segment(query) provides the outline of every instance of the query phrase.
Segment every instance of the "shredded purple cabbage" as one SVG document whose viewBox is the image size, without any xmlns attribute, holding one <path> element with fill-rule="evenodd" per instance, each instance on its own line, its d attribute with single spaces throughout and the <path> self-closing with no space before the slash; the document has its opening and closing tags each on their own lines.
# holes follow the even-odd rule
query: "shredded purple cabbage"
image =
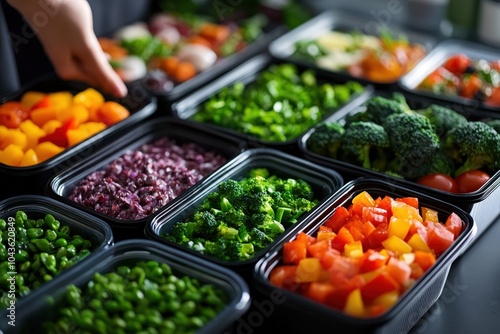
<svg viewBox="0 0 500 334">
<path fill-rule="evenodd" d="M 101 170 L 92 173 L 78 183 L 69 197 L 69 199 L 86 206 L 111 217 L 124 220 L 136 220 L 146 217 L 165 205 L 199 181 L 205 176 L 226 162 L 226 158 L 217 152 L 207 150 L 194 143 L 178 143 L 173 139 L 164 137 L 143 145 L 136 149 L 128 151 Z"/>
</svg>

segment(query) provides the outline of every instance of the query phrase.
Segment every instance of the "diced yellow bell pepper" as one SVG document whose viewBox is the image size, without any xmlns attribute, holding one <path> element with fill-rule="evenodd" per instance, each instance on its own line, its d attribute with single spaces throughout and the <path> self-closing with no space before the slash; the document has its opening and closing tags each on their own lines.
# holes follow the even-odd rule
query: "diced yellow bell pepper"
<svg viewBox="0 0 500 334">
<path fill-rule="evenodd" d="M 411 226 L 411 219 L 399 218 L 392 216 L 389 222 L 388 231 L 388 236 L 396 235 L 397 236 L 401 239 L 405 239 L 405 238 L 408 233 Z"/>
<path fill-rule="evenodd" d="M 344 308 L 344 312 L 349 315 L 358 317 L 362 317 L 365 313 L 365 309 L 364 304 L 362 299 L 361 290 L 358 288 L 350 292 L 347 298 Z"/>
<path fill-rule="evenodd" d="M 63 123 L 69 120 L 74 117 L 77 121 L 78 125 L 86 122 L 89 118 L 89 112 L 87 108 L 81 105 L 73 104 L 69 106 L 58 111 L 57 119 L 61 122 Z"/>
<path fill-rule="evenodd" d="M 24 154 L 23 149 L 18 146 L 14 144 L 10 144 L 2 151 L 0 151 L 0 162 L 10 166 L 19 166 Z"/>
<path fill-rule="evenodd" d="M 354 258 L 359 257 L 363 255 L 363 248 L 362 244 L 360 240 L 346 244 L 344 247 L 344 255 L 348 257 Z"/>
<path fill-rule="evenodd" d="M 412 251 L 412 247 L 407 243 L 405 241 L 394 235 L 389 237 L 385 240 L 381 242 L 384 248 L 390 251 L 392 251 L 398 254 L 410 253 Z"/>
<path fill-rule="evenodd" d="M 413 251 L 417 251 L 417 250 L 421 251 L 430 252 L 432 251 L 426 242 L 422 237 L 420 234 L 416 233 L 412 235 L 408 241 L 408 244 L 412 247 Z"/>
<path fill-rule="evenodd" d="M 352 199 L 352 203 L 355 204 L 360 204 L 364 206 L 371 206 L 369 207 L 375 206 L 375 202 L 373 198 L 367 191 L 363 191 Z"/>
<path fill-rule="evenodd" d="M 318 232 L 317 235 L 317 240 L 318 242 L 324 240 L 331 240 L 336 237 L 336 233 L 332 231 L 333 232 L 326 232 L 322 231 L 324 232 Z"/>
<path fill-rule="evenodd" d="M 88 88 L 83 91 L 76 94 L 73 98 L 73 103 L 77 104 L 82 105 L 88 109 L 89 111 L 96 110 L 105 102 L 104 96 L 96 90 L 92 88 Z M 95 121 L 96 119 L 90 119 Z"/>
<path fill-rule="evenodd" d="M 27 149 L 35 147 L 38 143 L 39 138 L 45 136 L 45 131 L 30 120 L 29 119 L 24 121 L 19 125 L 20 130 L 26 135 L 27 139 L 27 145 L 25 149 Z"/>
<path fill-rule="evenodd" d="M 296 270 L 296 279 L 295 279 L 297 283 L 311 282 L 315 282 L 319 281 L 322 276 L 321 274 L 323 270 L 319 258 L 305 258 L 300 260 Z"/>
<path fill-rule="evenodd" d="M 392 291 L 382 294 L 375 298 L 372 302 L 373 305 L 381 305 L 388 309 L 394 305 L 398 301 L 399 297 L 399 292 L 397 291 Z"/>
<path fill-rule="evenodd" d="M 34 91 L 27 91 L 27 92 L 23 94 L 20 101 L 22 105 L 29 109 L 30 109 L 43 98 L 46 94 L 42 92 Z"/>
<path fill-rule="evenodd" d="M 73 95 L 71 92 L 65 91 L 58 91 L 60 92 L 56 92 L 47 94 L 48 97 L 51 103 L 50 105 L 56 109 L 56 110 L 60 110 L 65 108 L 71 105 L 73 101 Z"/>
<path fill-rule="evenodd" d="M 64 151 L 64 148 L 47 141 L 48 142 L 43 142 L 37 145 L 34 149 L 38 157 L 39 161 L 40 162 L 44 161 Z"/>
<path fill-rule="evenodd" d="M 44 124 L 51 120 L 56 120 L 57 118 L 57 111 L 58 109 L 53 106 L 49 106 L 47 107 L 37 108 L 30 113 L 30 117 L 33 122 L 38 126 L 43 128 Z"/>
<path fill-rule="evenodd" d="M 54 131 L 62 125 L 62 123 L 56 119 L 52 119 L 54 120 L 50 120 L 44 124 L 42 128 L 45 132 L 47 134 L 53 133 Z"/>
<path fill-rule="evenodd" d="M 392 212 L 394 217 L 408 219 L 414 219 L 419 220 L 421 223 L 423 220 L 419 213 L 418 209 L 403 202 L 399 201 L 393 201 L 392 206 Z"/>
<path fill-rule="evenodd" d="M 38 164 L 38 158 L 34 149 L 30 148 L 24 154 L 19 166 L 30 166 Z"/>
<path fill-rule="evenodd" d="M 13 144 L 19 147 L 23 150 L 27 146 L 28 140 L 25 134 L 19 130 L 17 129 L 7 129 L 2 136 L 2 139 L 0 143 L 0 149 L 4 149 L 11 144 Z"/>
<path fill-rule="evenodd" d="M 438 211 L 425 207 L 423 207 L 421 208 L 422 216 L 423 220 L 430 221 L 437 223 L 439 223 Z"/>
</svg>

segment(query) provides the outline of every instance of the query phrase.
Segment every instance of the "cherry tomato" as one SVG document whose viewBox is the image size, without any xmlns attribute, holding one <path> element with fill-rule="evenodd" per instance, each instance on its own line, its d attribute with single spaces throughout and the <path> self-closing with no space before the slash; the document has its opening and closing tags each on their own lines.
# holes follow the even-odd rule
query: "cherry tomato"
<svg viewBox="0 0 500 334">
<path fill-rule="evenodd" d="M 458 183 L 451 176 L 444 174 L 430 174 L 420 178 L 417 182 L 418 183 L 425 186 L 444 191 L 454 193 L 458 192 Z"/>
<path fill-rule="evenodd" d="M 490 178 L 489 174 L 479 170 L 472 170 L 463 173 L 459 175 L 456 179 L 458 186 L 458 191 L 462 193 L 474 192 L 483 186 Z"/>
<path fill-rule="evenodd" d="M 444 63 L 443 67 L 454 74 L 457 75 L 463 74 L 470 65 L 471 63 L 471 59 L 467 56 L 463 54 L 458 54 L 456 55 L 451 57 Z"/>
<path fill-rule="evenodd" d="M 4 125 L 8 128 L 18 128 L 21 122 L 22 122 L 28 118 L 28 111 L 21 103 L 13 101 L 9 101 L 0 106 L 0 125 Z"/>
</svg>

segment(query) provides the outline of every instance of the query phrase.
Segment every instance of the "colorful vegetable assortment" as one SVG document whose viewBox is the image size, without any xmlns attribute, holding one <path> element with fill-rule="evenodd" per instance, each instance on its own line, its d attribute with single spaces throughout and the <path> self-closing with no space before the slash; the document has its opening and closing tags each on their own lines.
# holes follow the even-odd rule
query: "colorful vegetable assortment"
<svg viewBox="0 0 500 334">
<path fill-rule="evenodd" d="M 122 105 L 113 101 L 105 101 L 103 95 L 91 87 L 76 94 L 66 91 L 47 93 L 32 91 L 25 92 L 19 101 L 10 101 L 0 105 L 0 163 L 12 166 L 20 167 L 36 165 L 54 156 L 68 148 L 90 137 L 108 127 L 128 117 L 131 113 Z"/>
<path fill-rule="evenodd" d="M 10 305 L 9 284 L 11 275 L 15 275 L 16 288 L 15 293 L 16 298 L 24 297 L 32 291 L 84 258 L 89 255 L 93 247 L 91 241 L 74 232 L 71 228 L 50 214 L 46 214 L 41 218 L 36 219 L 29 216 L 23 211 L 17 211 L 14 217 L 10 217 L 6 219 L 0 219 L 0 229 L 2 236 L 0 246 L 0 284 L 1 290 L 0 307 L 5 308 Z M 8 249 L 14 248 L 14 265 L 9 259 L 10 255 Z M 12 218 L 16 228 L 14 232 L 10 229 Z M 11 245 L 12 240 L 15 240 L 15 246 Z"/>
<path fill-rule="evenodd" d="M 403 36 L 396 37 L 385 31 L 378 36 L 367 35 L 355 30 L 350 32 L 332 31 L 321 34 L 317 38 L 298 41 L 295 45 L 294 57 L 312 62 L 319 67 L 334 71 L 346 72 L 355 77 L 361 78 L 380 83 L 394 82 L 414 67 L 417 62 L 427 53 L 422 45 L 410 42 Z"/>
<path fill-rule="evenodd" d="M 135 149 L 127 151 L 100 170 L 94 171 L 79 182 L 73 189 L 68 198 L 73 201 L 91 208 L 110 217 L 125 220 L 137 220 L 147 217 L 168 203 L 226 162 L 226 158 L 221 154 L 215 151 L 207 149 L 193 142 L 186 142 L 166 137 L 161 137 L 139 146 Z"/>
<path fill-rule="evenodd" d="M 197 113 L 191 117 L 195 121 L 214 124 L 268 142 L 284 142 L 294 139 L 322 120 L 327 115 L 347 102 L 355 95 L 363 91 L 364 87 L 356 82 L 349 82 L 342 84 L 319 83 L 313 70 L 308 70 L 300 73 L 296 66 L 287 63 L 272 65 L 260 73 L 254 82 L 245 86 L 242 82 L 238 82 L 231 86 L 224 88 L 205 102 Z"/>
<path fill-rule="evenodd" d="M 464 54 L 456 54 L 448 59 L 421 82 L 418 87 L 420 89 L 430 91 L 436 94 L 451 96 L 455 96 L 480 101 L 490 106 L 496 107 L 500 106 L 500 60 L 490 61 L 483 59 L 473 59 Z"/>
<path fill-rule="evenodd" d="M 388 196 L 372 197 L 367 191 L 362 191 L 352 199 L 351 205 L 337 207 L 313 235 L 301 232 L 293 239 L 282 246 L 282 262 L 270 272 L 269 279 L 272 284 L 297 293 L 330 307 L 355 317 L 373 317 L 381 315 L 397 303 L 401 295 L 415 284 L 420 277 L 426 273 L 459 236 L 463 228 L 461 218 L 455 213 L 449 214 L 444 222 L 439 221 L 440 213 L 432 209 L 420 205 L 417 197 L 407 197 L 395 198 Z"/>
<path fill-rule="evenodd" d="M 307 140 L 306 146 L 309 151 L 393 176 L 417 182 L 423 185 L 454 193 L 474 192 L 481 188 L 500 167 L 500 134 L 495 131 L 495 121 L 469 121 L 462 115 L 449 108 L 433 104 L 423 109 L 411 109 L 406 102 L 405 97 L 397 92 L 391 97 L 376 96 L 367 101 L 362 111 L 347 116 L 342 123 L 334 122 L 320 124 Z"/>
<path fill-rule="evenodd" d="M 194 333 L 216 317 L 221 310 L 226 306 L 228 298 L 221 289 L 213 285 L 202 282 L 195 278 L 185 275 L 176 274 L 168 264 L 151 260 L 138 262 L 132 265 L 120 265 L 108 273 L 95 273 L 90 281 L 81 288 L 71 284 L 67 289 L 62 300 L 58 305 L 55 318 L 42 323 L 43 332 L 48 334 L 75 333 Z"/>
<path fill-rule="evenodd" d="M 201 204 L 190 217 L 174 224 L 171 230 L 161 235 L 168 240 L 188 247 L 201 253 L 225 261 L 242 261 L 253 258 L 257 252 L 266 248 L 290 226 L 296 222 L 303 214 L 312 210 L 318 202 L 309 184 L 300 179 L 278 177 L 269 173 L 267 169 L 258 168 L 250 171 L 248 176 L 238 181 L 229 179 L 220 183 L 217 190 L 210 194 Z"/>
<path fill-rule="evenodd" d="M 115 33 L 113 39 L 103 37 L 99 39 L 102 48 L 117 72 L 126 81 L 131 81 L 143 78 L 148 72 L 155 73 L 147 79 L 158 81 L 151 83 L 157 85 L 161 84 L 163 89 L 171 89 L 175 85 L 186 81 L 215 65 L 217 61 L 241 51 L 250 43 L 257 39 L 262 33 L 262 29 L 266 21 L 262 16 L 256 16 L 242 20 L 235 24 L 217 23 L 209 18 L 193 15 L 178 15 L 174 13 L 156 13 L 148 23 L 140 22 L 123 27 Z"/>
</svg>

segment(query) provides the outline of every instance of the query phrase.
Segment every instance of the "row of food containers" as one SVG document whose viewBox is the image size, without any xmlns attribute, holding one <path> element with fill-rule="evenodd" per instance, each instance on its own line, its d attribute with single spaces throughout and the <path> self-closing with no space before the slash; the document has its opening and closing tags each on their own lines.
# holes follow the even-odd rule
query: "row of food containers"
<svg viewBox="0 0 500 334">
<path fill-rule="evenodd" d="M 342 128 L 343 135 L 353 122 L 376 123 L 371 119 L 359 117 L 381 96 L 404 115 L 428 109 L 430 105 L 447 106 L 464 116 L 460 123 L 489 122 L 496 117 L 495 109 L 458 98 L 446 101 L 419 91 L 406 91 L 402 85 L 409 77 L 382 84 L 296 62 L 290 54 L 280 58 L 275 50 L 283 51 L 295 35 L 312 37 L 311 32 L 345 28 L 344 15 L 329 11 L 270 44 L 271 54 L 254 57 L 182 99 L 175 100 L 169 108 L 157 106 L 166 95 L 155 95 L 140 85 L 132 85 L 129 97 L 116 101 L 130 112 L 120 120 L 100 119 L 98 111 L 107 98 L 92 90 L 80 95 L 87 87 L 57 80 L 42 81 L 2 100 L 25 102 L 31 110 L 43 109 L 31 122 L 46 133 L 51 112 L 64 125 L 68 117 L 106 125 L 105 129 L 39 163 L 25 167 L 2 165 L 2 211 L 3 276 L 17 275 L 19 293 L 27 294 L 14 303 L 8 294 L 10 286 L 5 279 L 3 298 L 6 316 L 14 314 L 19 332 L 58 331 L 71 324 L 120 327 L 131 320 L 130 302 L 171 315 L 172 319 L 148 319 L 133 324 L 141 329 L 145 322 L 157 324 L 160 330 L 214 332 L 237 330 L 234 322 L 250 308 L 252 299 L 268 298 L 278 292 L 285 302 L 276 305 L 319 320 L 317 324 L 332 323 L 341 331 L 408 331 L 439 297 L 452 263 L 499 214 L 498 169 L 480 166 L 490 178 L 474 191 L 454 192 L 431 188 L 397 172 L 371 168 L 356 156 L 348 159 L 328 142 L 328 150 L 316 151 L 322 121 Z M 183 294 L 182 304 L 161 304 L 150 290 L 184 292 L 185 288 L 171 287 L 182 275 L 187 275 L 220 290 L 207 292 L 212 302 L 193 307 L 200 300 Z M 119 308 L 95 288 L 124 291 L 130 271 L 137 272 L 144 287 L 133 286 L 146 298 L 134 297 Z M 217 198 L 216 192 L 255 176 L 253 192 L 237 199 Z M 156 262 L 169 264 L 173 277 L 167 281 L 155 278 Z M 52 317 L 57 311 L 64 319 L 41 328 L 33 318 L 46 320 L 48 306 Z M 58 100 L 66 106 L 63 113 L 51 109 L 55 92 L 73 92 Z M 17 256 L 9 257 L 9 227 L 14 227 Z M 385 143 L 375 157 L 400 155 Z M 427 57 L 413 68 L 420 76 L 430 65 Z M 303 195 L 300 207 L 278 196 Z M 372 222 L 363 228 L 348 220 L 361 217 Z M 439 46 L 428 53 L 429 59 L 443 59 Z M 341 212 L 348 213 L 341 221 L 349 230 L 333 223 Z M 471 55 L 494 61 L 494 54 Z M 219 224 L 225 214 L 233 225 Z M 44 92 L 37 96 L 26 98 L 25 92 Z M 222 235 L 239 243 L 225 244 Z M 244 116 L 233 113 L 236 108 L 244 108 Z M 81 292 L 67 287 L 73 284 L 87 291 Z M 206 224 L 202 232 L 192 230 L 200 224 Z M 3 331 L 15 329 L 10 325 L 2 324 Z M 387 290 L 372 287 L 379 281 Z M 428 221 L 446 227 L 445 232 Z M 410 156 L 416 160 L 423 149 Z M 41 149 L 31 142 L 35 154 Z M 175 226 L 182 221 L 187 223 L 183 228 Z M 319 252 L 322 244 L 329 252 Z M 202 241 L 208 235 L 216 240 Z"/>
</svg>

